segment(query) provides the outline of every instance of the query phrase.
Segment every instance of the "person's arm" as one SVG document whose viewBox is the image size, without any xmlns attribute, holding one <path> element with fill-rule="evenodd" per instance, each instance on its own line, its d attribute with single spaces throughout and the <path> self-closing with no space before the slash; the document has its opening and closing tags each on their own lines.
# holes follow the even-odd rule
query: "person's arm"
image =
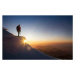
<svg viewBox="0 0 75 75">
<path fill-rule="evenodd" d="M 21 31 L 21 26 L 20 28 L 20 33 Z"/>
</svg>

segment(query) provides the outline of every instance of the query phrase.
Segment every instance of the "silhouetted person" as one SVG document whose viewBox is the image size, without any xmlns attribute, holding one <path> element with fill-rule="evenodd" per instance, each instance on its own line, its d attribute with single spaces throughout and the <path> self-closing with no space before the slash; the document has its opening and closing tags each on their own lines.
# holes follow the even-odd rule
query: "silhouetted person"
<svg viewBox="0 0 75 75">
<path fill-rule="evenodd" d="M 21 31 L 20 23 L 16 28 L 18 33 L 18 37 L 19 35 Z"/>
</svg>

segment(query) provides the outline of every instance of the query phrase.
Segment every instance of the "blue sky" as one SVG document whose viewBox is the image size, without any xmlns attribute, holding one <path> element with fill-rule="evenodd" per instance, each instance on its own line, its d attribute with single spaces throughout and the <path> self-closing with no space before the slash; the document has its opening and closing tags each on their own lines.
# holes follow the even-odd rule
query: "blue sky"
<svg viewBox="0 0 75 75">
<path fill-rule="evenodd" d="M 7 28 L 9 32 L 13 33 L 14 35 L 18 35 L 16 29 L 16 27 L 19 23 L 21 27 L 21 34 L 19 35 L 24 36 L 28 39 L 26 40 L 33 41 L 72 41 L 72 19 L 73 17 L 71 15 L 67 16 L 48 16 L 50 15 L 46 16 L 43 15 L 41 16 L 36 15 L 32 16 L 34 15 L 24 16 L 25 15 L 21 16 L 13 16 L 15 15 L 11 16 L 12 15 L 8 16 L 4 15 L 6 16 L 3 16 L 3 24 L 4 28 Z"/>
</svg>

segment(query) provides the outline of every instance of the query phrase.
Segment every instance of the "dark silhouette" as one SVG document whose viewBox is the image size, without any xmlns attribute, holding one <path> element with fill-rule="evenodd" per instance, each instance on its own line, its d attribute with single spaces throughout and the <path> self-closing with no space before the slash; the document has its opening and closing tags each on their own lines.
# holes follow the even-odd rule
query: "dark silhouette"
<svg viewBox="0 0 75 75">
<path fill-rule="evenodd" d="M 19 35 L 21 31 L 20 23 L 16 28 L 18 33 L 18 37 Z"/>
</svg>

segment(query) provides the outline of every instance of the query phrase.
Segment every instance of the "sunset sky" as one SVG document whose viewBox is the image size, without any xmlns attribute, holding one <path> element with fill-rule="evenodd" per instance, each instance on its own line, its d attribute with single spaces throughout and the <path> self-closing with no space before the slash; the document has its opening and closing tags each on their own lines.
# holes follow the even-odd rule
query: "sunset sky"
<svg viewBox="0 0 75 75">
<path fill-rule="evenodd" d="M 27 41 L 52 41 L 50 42 L 54 41 L 52 42 L 57 41 L 64 42 L 62 41 L 67 42 L 73 41 L 72 40 L 72 31 L 73 33 L 72 29 L 73 31 L 72 26 L 73 26 L 72 23 L 72 17 L 73 19 L 72 15 L 70 16 L 48 16 L 50 15 L 46 16 L 43 15 L 41 16 L 36 15 L 32 16 L 34 15 L 24 16 L 20 15 L 22 16 L 16 16 L 12 15 L 14 16 L 3 16 L 3 27 L 9 29 L 7 30 L 15 35 L 18 35 L 16 30 L 16 26 L 20 24 L 21 28 L 21 34 L 19 35 L 24 36 L 27 38 Z"/>
</svg>

